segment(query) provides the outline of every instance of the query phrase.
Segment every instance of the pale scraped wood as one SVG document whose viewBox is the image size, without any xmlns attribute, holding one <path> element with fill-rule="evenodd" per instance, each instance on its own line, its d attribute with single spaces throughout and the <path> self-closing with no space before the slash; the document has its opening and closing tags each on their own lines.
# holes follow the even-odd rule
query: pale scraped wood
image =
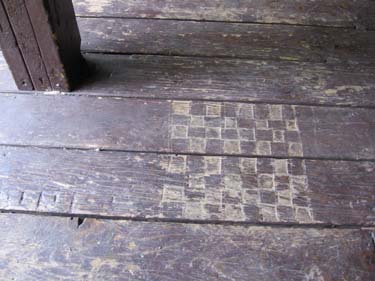
<svg viewBox="0 0 375 281">
<path fill-rule="evenodd" d="M 349 159 L 357 160 L 364 159 L 375 159 L 375 109 L 256 104 L 225 102 L 178 101 L 106 98 L 99 97 L 53 96 L 38 95 L 34 96 L 9 94 L 0 96 L 1 127 L 0 144 L 7 144 L 85 148 L 97 148 L 121 150 L 222 155 L 264 156 Z"/>
<path fill-rule="evenodd" d="M 155 54 L 193 56 L 209 56 L 305 61 L 321 62 L 328 61 L 333 62 L 340 61 L 365 64 L 374 63 L 375 39 L 375 32 L 350 29 L 335 29 L 316 27 L 279 25 L 245 24 L 210 22 L 199 22 L 127 19 L 78 18 L 82 39 L 82 49 L 88 51 L 139 54 Z"/>
<path fill-rule="evenodd" d="M 10 70 L 6 62 L 2 52 L 0 50 L 0 87 L 1 91 L 18 91 L 17 87 L 15 83 Z"/>
<path fill-rule="evenodd" d="M 375 3 L 370 0 L 333 0 L 329 1 L 321 0 L 316 1 L 302 0 L 297 3 L 289 1 L 255 0 L 227 1 L 229 0 L 194 0 L 190 1 L 178 0 L 165 0 L 161 1 L 149 0 L 129 0 L 125 1 L 117 0 L 73 0 L 77 14 L 81 16 L 110 17 L 137 17 L 146 18 L 207 20 L 220 21 L 229 21 L 273 23 L 301 24 L 346 27 L 361 26 L 370 27 L 374 27 Z"/>
<path fill-rule="evenodd" d="M 12 148 L 2 147 L 0 151 L 0 210 L 72 215 L 88 215 L 125 218 L 207 221 L 223 222 L 227 221 L 257 223 L 361 225 L 375 225 L 375 162 L 357 162 L 285 159 L 185 156 L 132 153 L 112 152 L 77 151 L 29 148 Z"/>
<path fill-rule="evenodd" d="M 337 280 L 370 281 L 375 279 L 374 247 L 371 237 L 372 230 L 348 229 L 303 229 L 227 226 L 211 225 L 148 223 L 86 219 L 79 227 L 77 219 L 0 214 L 2 244 L 0 251 L 0 279 L 5 280 L 26 280 L 30 281 L 57 280 L 150 280 L 161 281 L 236 280 L 263 281 L 283 280 L 287 281 L 312 280 Z"/>
<path fill-rule="evenodd" d="M 234 59 L 190 58 L 154 56 L 133 56 L 89 54 L 85 57 L 95 69 L 91 78 L 80 87 L 79 91 L 89 95 L 110 95 L 114 96 L 175 99 L 194 99 L 244 101 L 255 101 L 275 103 L 289 103 L 368 106 L 375 106 L 375 68 L 361 65 L 346 65 L 340 64 L 330 65 L 314 63 L 239 60 Z"/>
</svg>

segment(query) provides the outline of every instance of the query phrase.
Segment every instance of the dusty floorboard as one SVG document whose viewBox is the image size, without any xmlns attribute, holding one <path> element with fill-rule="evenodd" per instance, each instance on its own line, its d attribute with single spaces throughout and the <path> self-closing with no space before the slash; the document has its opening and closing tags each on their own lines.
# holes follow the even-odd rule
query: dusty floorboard
<svg viewBox="0 0 375 281">
<path fill-rule="evenodd" d="M 359 160 L 364 159 L 375 160 L 374 132 L 375 128 L 375 109 L 369 109 L 256 104 L 188 101 L 170 101 L 64 96 L 22 95 L 9 95 L 0 96 L 1 125 L 0 144 L 63 147 L 136 151 L 203 154 L 216 155 L 262 156 L 348 159 Z"/>
<path fill-rule="evenodd" d="M 233 221 L 299 224 L 371 225 L 375 223 L 375 162 L 332 161 L 285 159 L 187 156 L 110 152 L 81 151 L 54 149 L 20 148 L 2 147 L 0 151 L 0 209 L 71 215 L 87 215 L 128 218 L 156 218 L 170 220 L 190 220 Z"/>
<path fill-rule="evenodd" d="M 353 280 L 369 281 L 375 279 L 374 246 L 371 236 L 371 230 L 351 229 L 300 229 L 183 224 L 127 222 L 87 219 L 82 222 L 76 219 L 17 215 L 4 215 L 0 215 L 2 244 L 0 251 L 0 278 L 4 280 L 72 280 L 182 280 L 304 280 Z"/>
<path fill-rule="evenodd" d="M 78 18 L 78 22 L 81 32 L 83 50 L 99 52 L 134 54 L 153 54 L 216 57 L 228 57 L 320 62 L 335 62 L 340 61 L 365 64 L 374 63 L 375 37 L 375 31 L 365 31 L 350 29 L 339 30 L 327 28 L 300 26 L 226 23 L 210 22 L 173 21 L 135 19 L 111 19 L 89 18 Z"/>
<path fill-rule="evenodd" d="M 156 56 L 133 56 L 86 54 L 86 58 L 91 66 L 92 74 L 90 78 L 86 80 L 74 94 L 146 98 L 198 100 L 216 100 L 300 104 L 312 104 L 350 106 L 375 106 L 375 67 L 371 66 L 338 64 L 332 65 L 313 63 L 239 60 L 233 59 L 192 58 Z M 7 66 L 0 53 L 0 91 L 16 92 L 16 88 Z"/>
<path fill-rule="evenodd" d="M 307 104 L 365 106 L 375 106 L 375 67 L 359 65 L 348 65 L 338 64 L 332 65 L 313 63 L 237 60 L 233 59 L 193 58 L 154 56 L 130 56 L 87 54 L 86 58 L 94 70 L 91 78 L 85 81 L 77 92 L 89 95 L 110 95 L 115 96 L 172 99 L 190 99 L 267 102 L 272 103 Z"/>
<path fill-rule="evenodd" d="M 229 21 L 246 22 L 274 23 L 313 25 L 343 27 L 351 27 L 374 28 L 375 24 L 374 18 L 375 12 L 375 4 L 370 0 L 334 0 L 328 1 L 322 0 L 312 1 L 306 0 L 298 1 L 298 4 L 287 1 L 257 0 L 230 1 L 220 0 L 192 0 L 188 2 L 181 0 L 168 0 L 164 1 L 142 0 L 132 0 L 128 1 L 114 0 L 97 1 L 87 0 L 73 0 L 74 6 L 78 16 L 103 17 L 119 17 L 130 18 L 135 17 L 139 18 L 182 19 L 205 20 L 231 22 Z"/>
</svg>

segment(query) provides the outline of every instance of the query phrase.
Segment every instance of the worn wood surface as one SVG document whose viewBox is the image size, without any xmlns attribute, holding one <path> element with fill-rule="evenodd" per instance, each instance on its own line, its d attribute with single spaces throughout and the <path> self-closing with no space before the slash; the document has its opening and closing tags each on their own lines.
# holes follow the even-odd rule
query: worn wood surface
<svg viewBox="0 0 375 281">
<path fill-rule="evenodd" d="M 346 29 L 339 30 L 327 28 L 299 26 L 225 23 L 213 22 L 198 22 L 127 19 L 78 18 L 78 22 L 83 40 L 82 47 L 85 51 L 145 54 L 179 55 L 186 56 L 208 56 L 287 60 L 322 62 L 329 61 L 343 61 L 367 63 L 374 62 L 373 54 L 375 50 L 375 32 Z"/>
<path fill-rule="evenodd" d="M 25 4 L 24 0 L 1 0 L 6 10 L 8 17 L 13 29 L 18 45 L 32 81 L 34 90 L 44 91 L 53 89 L 52 88 L 51 84 L 41 52 L 34 32 L 32 23 Z M 8 50 L 3 49 L 3 52 Z"/>
<path fill-rule="evenodd" d="M 192 156 L 112 152 L 79 151 L 71 150 L 3 147 L 0 151 L 0 210 L 35 212 L 51 214 L 86 215 L 122 218 L 213 221 L 222 222 L 226 221 L 260 223 L 358 225 L 375 225 L 375 162 L 334 161 L 283 159 Z"/>
<path fill-rule="evenodd" d="M 17 94 L 8 69 L 0 56 L 0 212 L 0 270 L 0 280 L 297 280 L 375 280 L 375 89 L 374 52 L 375 2 L 370 0 L 301 0 L 296 3 L 268 0 L 214 1 L 74 0 L 85 51 L 130 54 L 126 55 L 87 54 L 92 77 L 70 96 L 55 92 L 48 95 Z M 61 0 L 4 0 L 20 20 L 8 26 L 0 19 L 1 32 L 9 38 L 3 49 L 17 47 L 10 30 L 28 22 L 40 46 L 20 46 L 30 51 L 39 51 L 43 62 L 53 62 L 45 67 L 53 88 L 65 82 L 52 67 L 77 61 L 69 71 L 79 71 L 80 54 L 70 51 L 79 47 L 79 35 L 62 15 L 73 10 Z M 63 41 L 58 52 L 46 54 L 55 41 Z M 35 28 L 48 22 L 54 36 L 42 28 Z M 12 59 L 22 61 L 17 51 Z M 17 43 L 28 42 L 27 36 Z M 38 4 L 47 3 L 44 10 Z"/>
<path fill-rule="evenodd" d="M 42 56 L 48 75 L 53 90 L 60 91 L 69 91 L 82 79 L 84 63 L 80 51 L 80 46 L 81 40 L 71 0 L 29 0 L 25 2 L 27 9 Z"/>
<path fill-rule="evenodd" d="M 256 104 L 219 102 L 150 100 L 66 96 L 54 96 L 2 95 L 0 98 L 1 126 L 0 143 L 5 144 L 91 148 L 137 151 L 208 154 L 215 155 L 269 156 L 350 159 L 375 159 L 375 109 L 369 109 Z"/>
<path fill-rule="evenodd" d="M 193 0 L 188 2 L 181 0 L 165 0 L 161 1 L 147 0 L 130 0 L 126 1 L 116 0 L 73 0 L 77 14 L 80 16 L 101 17 L 149 18 L 172 19 L 188 19 L 197 20 L 249 22 L 297 24 L 345 27 L 355 27 L 374 28 L 375 3 L 370 0 L 330 0 L 332 1 L 319 0 L 315 1 L 303 0 L 296 3 L 288 1 L 256 0 L 227 1 L 223 0 Z"/>
<path fill-rule="evenodd" d="M 1 33 L 2 41 L 6 41 L 3 45 L 3 51 L 10 67 L 15 75 L 15 79 L 20 90 L 32 90 L 45 91 L 49 90 L 62 91 L 69 91 L 83 78 L 85 71 L 85 65 L 80 50 L 80 37 L 76 20 L 71 0 L 18 0 L 14 1 L 10 0 L 3 0 L 2 3 L 6 9 L 6 16 L 2 17 L 2 21 L 6 21 L 9 19 L 14 35 L 12 38 L 10 31 Z M 23 77 L 28 74 L 32 80 L 29 81 Z M 6 29 L 11 26 L 5 25 Z M 30 81 L 32 85 L 28 87 Z"/>
<path fill-rule="evenodd" d="M 84 57 L 93 66 L 92 76 L 77 91 L 89 95 L 108 95 L 115 96 L 172 99 L 247 101 L 254 101 L 275 103 L 304 104 L 346 105 L 357 106 L 375 106 L 375 67 L 359 65 L 346 65 L 340 64 L 330 65 L 318 63 L 310 63 L 275 61 L 256 61 L 232 59 L 193 58 L 157 56 L 133 56 L 88 54 Z"/>
<path fill-rule="evenodd" d="M 135 56 L 86 54 L 85 58 L 91 66 L 91 76 L 77 89 L 76 93 L 82 95 L 91 95 L 148 98 L 173 99 L 244 101 L 279 103 L 337 105 L 364 106 L 375 106 L 375 67 L 359 65 L 329 65 L 317 63 L 308 63 L 277 61 L 256 61 L 232 59 L 194 58 L 155 56 Z M 16 87 L 10 78 L 10 73 L 0 53 L 0 91 L 16 91 Z"/>
<path fill-rule="evenodd" d="M 33 90 L 34 88 L 29 75 L 26 65 L 19 48 L 13 31 L 8 17 L 2 1 L 0 1 L 0 43 L 1 49 L 5 51 L 4 54 L 9 62 L 14 66 L 12 74 L 15 82 L 20 90 Z M 2 51 L 0 57 L 0 88 L 3 88 L 3 84 L 8 83 L 15 86 L 10 75 L 10 79 L 1 74 L 8 69 L 5 65 L 4 66 L 5 62 Z"/>
<path fill-rule="evenodd" d="M 129 222 L 87 219 L 83 222 L 76 219 L 14 215 L 0 215 L 2 245 L 0 252 L 0 278 L 4 280 L 126 280 L 190 280 L 255 280 L 347 280 L 370 281 L 375 279 L 374 245 L 371 236 L 373 229 L 304 229 L 231 226 Z"/>
</svg>

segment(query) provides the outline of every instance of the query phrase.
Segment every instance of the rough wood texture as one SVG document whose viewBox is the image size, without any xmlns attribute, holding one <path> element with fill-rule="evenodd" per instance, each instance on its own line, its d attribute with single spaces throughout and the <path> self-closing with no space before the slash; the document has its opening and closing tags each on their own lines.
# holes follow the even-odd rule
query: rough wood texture
<svg viewBox="0 0 375 281">
<path fill-rule="evenodd" d="M 84 73 L 84 62 L 80 50 L 81 39 L 78 29 L 73 6 L 71 0 L 28 0 L 25 2 L 28 11 L 43 59 L 45 65 L 47 70 L 52 89 L 59 91 L 69 91 L 81 80 Z"/>
<path fill-rule="evenodd" d="M 369 109 L 256 104 L 225 102 L 171 101 L 60 96 L 30 96 L 4 95 L 0 97 L 1 126 L 0 143 L 7 144 L 113 149 L 118 150 L 166 152 L 177 153 L 191 153 L 221 155 L 271 156 L 292 157 L 350 159 L 375 159 L 375 109 Z"/>
<path fill-rule="evenodd" d="M 2 0 L 15 35 L 19 48 L 21 52 L 33 84 L 33 89 L 40 91 L 44 91 L 52 89 L 50 80 L 47 73 L 46 66 L 43 60 L 41 52 L 36 38 L 34 32 L 30 16 L 29 15 L 24 0 Z M 12 69 L 12 64 L 9 65 Z M 3 52 L 7 51 L 5 48 Z M 11 61 L 7 62 L 11 64 Z"/>
<path fill-rule="evenodd" d="M 77 14 L 81 16 L 108 17 L 131 17 L 172 19 L 185 19 L 219 21 L 225 21 L 271 23 L 277 23 L 349 27 L 360 27 L 371 28 L 375 27 L 375 5 L 373 1 L 369 0 L 359 0 L 355 1 L 349 0 L 319 0 L 315 1 L 303 0 L 296 3 L 289 1 L 255 0 L 228 1 L 222 0 L 193 0 L 189 1 L 179 0 L 165 0 L 161 1 L 149 0 L 129 0 L 125 1 L 117 0 L 73 0 Z"/>
<path fill-rule="evenodd" d="M 79 151 L 48 149 L 2 147 L 0 151 L 0 210 L 34 212 L 71 215 L 88 215 L 139 219 L 152 218 L 171 220 L 231 221 L 240 222 L 263 223 L 360 225 L 375 225 L 375 162 L 332 161 L 285 159 L 187 156 L 110 152 Z"/>
<path fill-rule="evenodd" d="M 266 281 L 279 280 L 347 280 L 370 281 L 375 279 L 374 246 L 371 238 L 372 230 L 348 229 L 337 230 L 331 229 L 303 229 L 202 225 L 193 225 L 112 221 L 88 219 L 83 222 L 76 219 L 26 216 L 22 215 L 4 215 L 0 215 L 2 245 L 0 252 L 0 278 L 4 280 L 16 279 L 33 281 L 40 280 L 178 280 L 186 281 L 201 280 L 262 280 Z"/>
<path fill-rule="evenodd" d="M 194 58 L 155 56 L 132 56 L 91 54 L 84 57 L 92 64 L 96 66 L 92 76 L 78 91 L 88 95 L 110 95 L 114 96 L 173 99 L 193 99 L 241 101 L 253 101 L 277 103 L 343 105 L 362 106 L 375 106 L 375 67 L 366 67 L 362 65 L 354 65 L 350 66 L 339 64 L 331 65 L 316 63 L 309 63 L 277 61 L 256 61 L 232 59 Z"/>
<path fill-rule="evenodd" d="M 3 38 L 2 41 L 6 41 L 9 46 L 3 47 L 3 51 L 10 67 L 15 75 L 16 81 L 20 89 L 25 90 L 32 90 L 45 91 L 49 90 L 64 91 L 70 91 L 81 79 L 85 72 L 85 65 L 80 50 L 80 37 L 76 20 L 71 0 L 15 0 L 2 0 L 8 17 L 2 17 L 2 21 L 9 20 L 13 29 L 15 38 L 11 38 L 8 31 L 0 34 Z M 20 79 L 27 74 L 19 73 L 20 68 L 31 77 L 32 87 L 26 87 L 22 84 L 28 85 L 26 78 Z M 19 46 L 19 54 L 14 54 L 18 49 L 8 47 L 13 45 Z M 18 59 L 17 55 L 21 57 L 24 61 L 23 65 Z"/>
<path fill-rule="evenodd" d="M 106 95 L 124 97 L 171 99 L 216 100 L 280 103 L 338 105 L 365 106 L 375 106 L 375 68 L 361 65 L 330 65 L 313 63 L 238 60 L 234 59 L 190 58 L 155 56 L 135 56 L 113 55 L 88 54 L 84 57 L 92 67 L 92 75 L 77 89 L 76 93 L 86 95 Z M 0 53 L 0 92 L 16 91 L 7 66 Z"/>
<path fill-rule="evenodd" d="M 288 60 L 323 62 L 328 61 L 333 62 L 337 61 L 369 63 L 374 63 L 375 39 L 375 32 L 350 29 L 336 29 L 316 27 L 278 25 L 245 24 L 210 22 L 197 22 L 127 19 L 78 18 L 83 41 L 82 48 L 87 51 L 144 54 L 153 54 L 195 56 L 208 56 Z"/>
<path fill-rule="evenodd" d="M 14 78 L 15 82 L 20 90 L 33 90 L 34 88 L 32 83 L 25 63 L 18 45 L 10 23 L 8 18 L 4 7 L 2 1 L 0 1 L 0 45 L 2 50 L 4 50 L 4 54 L 9 62 L 13 65 L 13 69 L 12 74 Z M 12 82 L 12 78 L 5 77 L 1 74 L 8 68 L 4 65 L 5 63 L 2 51 L 0 54 L 0 88 L 3 88 L 3 84 L 8 83 L 14 85 Z"/>
</svg>

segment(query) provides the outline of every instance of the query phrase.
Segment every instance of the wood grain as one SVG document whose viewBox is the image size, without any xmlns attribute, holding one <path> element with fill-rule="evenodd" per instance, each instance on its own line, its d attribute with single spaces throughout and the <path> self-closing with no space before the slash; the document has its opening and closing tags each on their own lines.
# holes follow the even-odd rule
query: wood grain
<svg viewBox="0 0 375 281">
<path fill-rule="evenodd" d="M 2 0 L 12 26 L 18 45 L 23 57 L 34 87 L 34 90 L 43 91 L 51 90 L 52 89 L 51 85 L 38 43 L 34 33 L 33 27 L 25 4 L 24 0 Z"/>
<path fill-rule="evenodd" d="M 333 63 L 339 61 L 368 64 L 374 62 L 375 32 L 350 29 L 335 29 L 316 27 L 280 25 L 248 24 L 226 23 L 213 22 L 171 21 L 140 19 L 113 19 L 91 18 L 78 18 L 82 39 L 82 49 L 86 51 L 133 54 L 154 54 L 192 56 L 208 56 L 267 59 L 322 62 L 329 61 Z"/>
<path fill-rule="evenodd" d="M 375 106 L 375 67 L 360 65 L 345 65 L 341 64 L 331 65 L 316 63 L 287 62 L 283 61 L 258 61 L 231 59 L 194 58 L 155 56 L 136 56 L 114 55 L 86 54 L 85 58 L 91 66 L 91 76 L 76 90 L 75 94 L 86 95 L 170 99 L 215 100 L 279 103 L 365 106 Z M 0 53 L 0 76 L 0 92 L 13 92 L 17 90 L 12 80 L 7 66 Z"/>
<path fill-rule="evenodd" d="M 364 106 L 375 106 L 375 68 L 362 65 L 346 65 L 340 64 L 330 65 L 318 63 L 309 63 L 278 61 L 258 61 L 231 59 L 193 58 L 154 56 L 135 56 L 88 54 L 84 57 L 93 66 L 92 76 L 77 90 L 87 95 L 106 95 L 128 97 L 174 99 L 188 99 L 242 101 L 254 101 L 274 103 L 312 104 Z"/>
<path fill-rule="evenodd" d="M 205 221 L 296 224 L 375 225 L 375 162 L 334 161 L 283 159 L 193 156 L 186 156 L 134 153 L 82 151 L 50 149 L 2 147 L 0 151 L 0 210 L 72 215 L 87 215 L 123 218 Z"/>
<path fill-rule="evenodd" d="M 2 245 L 0 252 L 0 278 L 6 280 L 14 278 L 25 280 L 156 280 L 266 280 L 356 280 L 369 281 L 375 278 L 374 247 L 371 238 L 372 230 L 348 229 L 301 229 L 227 226 L 209 225 L 148 223 L 86 219 L 79 227 L 77 219 L 12 215 L 0 214 Z"/>
<path fill-rule="evenodd" d="M 128 1 L 114 0 L 99 1 L 85 0 L 74 0 L 75 10 L 79 16 L 107 17 L 128 17 L 171 19 L 188 19 L 197 20 L 249 22 L 295 24 L 347 27 L 361 26 L 371 28 L 375 26 L 374 22 L 375 8 L 373 1 L 369 0 L 361 0 L 357 1 L 345 0 L 336 0 L 326 1 L 322 0 L 312 1 L 304 0 L 300 1 L 296 4 L 289 1 L 253 0 L 230 1 L 220 0 L 193 0 L 188 2 L 181 0 L 165 0 L 161 1 L 149 0 L 132 0 Z"/>
<path fill-rule="evenodd" d="M 14 66 L 12 74 L 15 82 L 20 90 L 33 90 L 33 85 L 30 78 L 26 65 L 19 48 L 17 42 L 2 1 L 0 1 L 0 44 L 1 48 L 4 52 L 4 55 L 9 62 Z M 0 88 L 3 88 L 3 84 L 8 83 L 14 85 L 13 80 L 11 75 L 9 80 L 8 76 L 3 77 L 4 70 L 8 70 L 10 74 L 10 72 L 5 64 L 3 52 L 0 52 Z"/>
<path fill-rule="evenodd" d="M 82 69 L 84 65 L 83 59 L 80 52 L 80 46 L 81 40 L 71 0 L 28 0 L 25 3 L 41 53 L 46 70 L 53 90 L 58 91 L 70 91 L 83 77 L 83 73 Z"/>
<path fill-rule="evenodd" d="M 220 155 L 265 156 L 347 159 L 359 160 L 364 159 L 375 159 L 375 109 L 323 107 L 215 102 L 126 99 L 94 97 L 48 96 L 9 95 L 0 96 L 0 111 L 2 115 L 0 122 L 0 144 L 7 144 L 98 149 L 184 153 Z"/>
</svg>

